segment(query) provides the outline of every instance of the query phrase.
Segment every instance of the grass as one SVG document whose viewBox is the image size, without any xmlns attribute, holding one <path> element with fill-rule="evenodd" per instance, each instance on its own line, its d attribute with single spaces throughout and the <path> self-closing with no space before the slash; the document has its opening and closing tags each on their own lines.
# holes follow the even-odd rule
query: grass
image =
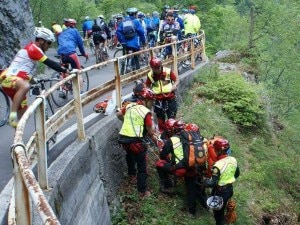
<svg viewBox="0 0 300 225">
<path fill-rule="evenodd" d="M 271 224 L 272 217 L 278 220 L 277 224 L 292 225 L 299 224 L 300 208 L 299 150 L 299 132 L 293 124 L 289 125 L 290 121 L 280 121 L 286 126 L 281 130 L 274 130 L 268 121 L 263 121 L 259 128 L 249 129 L 242 129 L 230 120 L 222 111 L 222 105 L 211 99 L 209 100 L 198 95 L 199 85 L 204 85 L 217 77 L 215 68 L 207 68 L 195 80 L 195 85 L 187 94 L 184 101 L 180 106 L 178 117 L 182 117 L 184 121 L 196 123 L 201 129 L 201 134 L 208 138 L 216 134 L 224 136 L 230 141 L 233 152 L 233 156 L 237 158 L 241 172 L 240 176 L 234 184 L 234 198 L 237 202 L 237 211 L 238 219 L 235 225 Z M 149 187 L 152 195 L 149 199 L 141 201 L 137 194 L 136 187 L 129 185 L 125 182 L 119 193 L 121 204 L 119 212 L 112 219 L 114 225 L 131 224 L 139 225 L 143 224 L 176 225 L 214 225 L 214 218 L 198 204 L 196 220 L 188 217 L 185 207 L 185 194 L 183 182 L 181 180 L 176 188 L 177 194 L 173 196 L 168 196 L 159 192 L 158 177 L 156 173 L 153 159 L 149 158 Z M 257 88 L 253 86 L 253 90 L 260 92 Z M 290 141 L 295 139 L 296 143 Z"/>
</svg>

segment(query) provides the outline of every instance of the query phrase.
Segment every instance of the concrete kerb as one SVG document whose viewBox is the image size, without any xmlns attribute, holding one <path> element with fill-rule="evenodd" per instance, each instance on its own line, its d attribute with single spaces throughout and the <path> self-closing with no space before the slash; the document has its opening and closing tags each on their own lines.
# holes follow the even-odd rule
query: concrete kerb
<svg viewBox="0 0 300 225">
<path fill-rule="evenodd" d="M 11 179 L 0 194 L 0 225 L 7 225 L 7 212 L 13 188 L 13 179 Z M 52 151 L 51 152 L 51 156 L 49 160 L 55 160 L 60 153 L 64 150 L 63 143 L 66 138 L 76 137 L 77 127 L 76 123 L 63 132 L 59 133 L 56 144 L 53 145 L 51 149 L 57 149 Z M 180 75 L 180 86 L 178 95 L 179 101 L 182 101 L 184 94 L 189 86 L 193 81 L 194 77 L 199 69 L 208 63 L 208 57 L 205 61 L 196 66 L 194 70 L 190 70 Z M 94 113 L 84 118 L 84 123 L 86 127 L 91 127 L 95 124 L 100 120 L 100 115 L 95 113 Z M 115 115 L 110 115 L 109 117 L 114 116 Z"/>
</svg>

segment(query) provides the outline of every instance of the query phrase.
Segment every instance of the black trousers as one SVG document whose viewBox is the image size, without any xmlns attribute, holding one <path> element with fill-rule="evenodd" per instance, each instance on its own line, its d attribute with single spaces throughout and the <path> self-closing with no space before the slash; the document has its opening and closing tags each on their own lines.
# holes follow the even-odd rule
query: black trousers
<svg viewBox="0 0 300 225">
<path fill-rule="evenodd" d="M 175 98 L 167 100 L 156 100 L 155 103 L 154 112 L 156 113 L 157 117 L 163 121 L 164 121 L 171 118 L 175 119 L 177 113 L 178 107 L 176 97 Z"/>
<path fill-rule="evenodd" d="M 216 225 L 225 225 L 225 211 L 227 204 L 228 200 L 233 196 L 233 187 L 234 186 L 230 185 L 224 188 L 219 188 L 217 187 L 212 190 L 212 193 L 216 193 L 214 194 L 223 198 L 223 207 L 219 210 L 214 211 L 214 216 L 216 223 Z"/>
</svg>

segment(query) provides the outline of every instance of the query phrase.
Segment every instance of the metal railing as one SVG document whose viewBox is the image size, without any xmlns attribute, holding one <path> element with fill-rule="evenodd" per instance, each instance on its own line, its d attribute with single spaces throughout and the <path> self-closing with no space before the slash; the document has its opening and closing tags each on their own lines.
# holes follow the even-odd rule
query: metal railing
<svg viewBox="0 0 300 225">
<path fill-rule="evenodd" d="M 8 225 L 19 224 L 30 225 L 32 222 L 31 212 L 35 209 L 40 217 L 43 224 L 48 224 L 55 225 L 60 224 L 57 218 L 42 191 L 49 189 L 47 171 L 48 167 L 47 162 L 47 153 L 46 142 L 69 120 L 71 116 L 76 115 L 77 119 L 77 135 L 80 140 L 86 139 L 85 132 L 82 109 L 86 105 L 100 96 L 115 89 L 117 94 L 117 105 L 121 107 L 121 87 L 143 77 L 150 71 L 150 67 L 147 65 L 139 69 L 120 76 L 119 72 L 120 66 L 119 62 L 122 59 L 146 52 L 151 57 L 155 56 L 155 52 L 167 46 L 171 46 L 173 57 L 163 61 L 163 65 L 173 65 L 173 70 L 177 73 L 177 62 L 191 58 L 191 68 L 194 69 L 195 65 L 195 54 L 202 54 L 202 59 L 206 58 L 205 51 L 205 35 L 203 30 L 199 36 L 168 44 L 144 50 L 100 63 L 83 69 L 78 74 L 72 74 L 56 84 L 38 97 L 30 106 L 20 120 L 16 131 L 14 141 L 11 150 L 13 160 L 14 186 L 8 216 Z M 102 84 L 91 90 L 80 95 L 80 86 L 78 76 L 81 73 L 101 67 L 109 64 L 114 64 L 114 69 L 115 77 L 114 79 Z M 70 80 L 73 82 L 74 99 L 63 107 L 47 120 L 45 114 L 45 99 L 61 85 Z M 23 135 L 25 126 L 29 119 L 35 113 L 36 130 L 25 145 L 23 141 Z M 190 50 L 177 57 L 177 45 L 184 42 L 190 42 Z M 201 39 L 202 44 L 197 48 L 194 47 L 194 38 Z M 32 170 L 34 166 L 37 166 L 38 176 L 38 180 L 35 176 Z M 34 209 L 30 206 L 34 205 Z"/>
</svg>

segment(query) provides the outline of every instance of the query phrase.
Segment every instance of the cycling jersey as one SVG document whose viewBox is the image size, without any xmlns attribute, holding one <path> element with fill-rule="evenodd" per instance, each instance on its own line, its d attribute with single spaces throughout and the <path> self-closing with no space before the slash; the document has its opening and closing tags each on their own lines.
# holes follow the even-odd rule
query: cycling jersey
<svg viewBox="0 0 300 225">
<path fill-rule="evenodd" d="M 23 48 L 24 49 L 19 50 L 6 72 L 6 77 L 12 75 L 20 77 L 24 79 L 25 80 L 30 80 L 32 76 L 35 72 L 36 71 L 38 62 L 44 62 L 47 58 L 47 57 L 44 53 L 36 44 L 32 43 L 31 43 L 27 45 Z"/>
<path fill-rule="evenodd" d="M 83 33 L 83 37 L 87 36 L 86 35 L 86 31 L 87 32 L 92 30 L 93 22 L 92 20 L 87 20 L 89 21 L 85 21 L 82 26 Z"/>
</svg>

